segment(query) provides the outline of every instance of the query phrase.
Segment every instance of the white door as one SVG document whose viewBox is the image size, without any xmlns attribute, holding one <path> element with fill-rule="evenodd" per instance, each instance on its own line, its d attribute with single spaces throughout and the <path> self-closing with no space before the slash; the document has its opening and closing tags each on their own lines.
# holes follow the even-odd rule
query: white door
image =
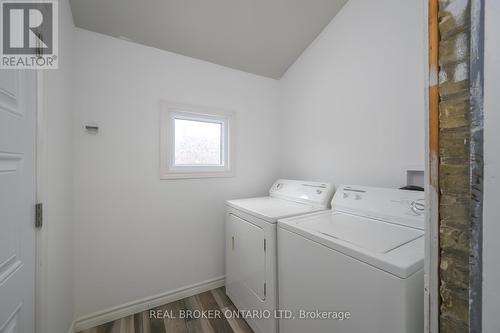
<svg viewBox="0 0 500 333">
<path fill-rule="evenodd" d="M 232 237 L 231 252 L 232 259 L 227 268 L 230 278 L 231 283 L 243 290 L 240 294 L 247 294 L 247 290 L 250 290 L 250 296 L 256 295 L 263 301 L 266 295 L 265 284 L 265 273 L 266 260 L 265 262 L 264 233 L 262 228 L 230 213 L 229 217 L 230 229 L 233 233 Z M 241 301 L 242 305 L 251 304 L 242 299 Z"/>
<path fill-rule="evenodd" d="M 34 333 L 35 260 L 35 236 L 34 217 L 35 195 L 35 135 L 36 113 L 36 74 L 30 70 L 12 70 L 0 69 L 0 333 Z"/>
</svg>

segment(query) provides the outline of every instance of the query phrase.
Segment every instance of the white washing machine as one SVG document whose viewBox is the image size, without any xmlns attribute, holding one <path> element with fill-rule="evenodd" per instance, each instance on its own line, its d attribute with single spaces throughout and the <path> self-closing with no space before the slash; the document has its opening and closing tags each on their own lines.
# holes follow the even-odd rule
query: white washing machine
<svg viewBox="0 0 500 333">
<path fill-rule="evenodd" d="M 327 183 L 290 180 L 280 179 L 274 183 L 269 192 L 270 196 L 227 201 L 226 230 L 226 293 L 240 311 L 253 311 L 252 316 L 245 318 L 255 332 L 272 333 L 277 332 L 277 321 L 274 313 L 277 308 L 276 224 L 279 218 L 294 216 L 328 209 L 334 190 L 332 185 Z"/>
<path fill-rule="evenodd" d="M 332 201 L 332 210 L 279 220 L 278 231 L 278 243 L 279 309 L 290 310 L 295 317 L 280 320 L 279 325 L 281 333 L 302 333 L 306 332 L 323 333 L 421 333 L 424 329 L 424 192 L 354 186 L 342 186 L 337 191 Z"/>
</svg>

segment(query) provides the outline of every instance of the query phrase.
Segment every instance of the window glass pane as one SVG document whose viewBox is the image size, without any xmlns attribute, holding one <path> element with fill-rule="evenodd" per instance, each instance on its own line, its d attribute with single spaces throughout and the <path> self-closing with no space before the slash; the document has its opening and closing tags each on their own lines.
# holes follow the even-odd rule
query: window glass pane
<svg viewBox="0 0 500 333">
<path fill-rule="evenodd" d="M 175 165 L 222 165 L 222 151 L 221 147 L 222 139 L 222 123 L 217 123 L 180 119 L 175 119 Z"/>
</svg>

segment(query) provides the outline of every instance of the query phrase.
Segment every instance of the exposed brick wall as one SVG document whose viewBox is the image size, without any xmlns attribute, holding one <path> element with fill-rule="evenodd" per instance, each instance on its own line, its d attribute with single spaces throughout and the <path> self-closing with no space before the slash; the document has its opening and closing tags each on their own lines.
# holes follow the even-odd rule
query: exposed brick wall
<svg viewBox="0 0 500 333">
<path fill-rule="evenodd" d="M 469 82 L 470 52 L 470 0 L 439 0 L 439 30 L 440 34 L 439 61 L 440 70 L 439 81 L 440 104 L 439 109 L 439 147 L 440 161 L 439 172 L 440 206 L 439 218 L 440 222 L 440 290 L 441 298 L 440 329 L 441 333 L 453 333 L 470 332 L 469 321 L 469 285 L 470 267 L 469 263 L 471 230 L 470 213 L 471 194 L 470 173 L 470 86 Z"/>
</svg>

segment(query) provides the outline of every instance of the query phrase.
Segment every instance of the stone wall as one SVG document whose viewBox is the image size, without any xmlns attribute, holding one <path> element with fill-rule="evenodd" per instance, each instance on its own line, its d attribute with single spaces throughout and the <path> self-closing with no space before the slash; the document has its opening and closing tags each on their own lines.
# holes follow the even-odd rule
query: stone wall
<svg viewBox="0 0 500 333">
<path fill-rule="evenodd" d="M 439 50 L 439 94 L 440 98 L 439 111 L 439 176 L 440 210 L 439 214 L 440 248 L 440 292 L 441 298 L 440 333 L 452 333 L 471 332 L 469 316 L 470 306 L 470 263 L 471 215 L 470 152 L 470 74 L 470 39 L 471 35 L 470 0 L 439 0 L 439 31 L 440 35 Z"/>
</svg>

